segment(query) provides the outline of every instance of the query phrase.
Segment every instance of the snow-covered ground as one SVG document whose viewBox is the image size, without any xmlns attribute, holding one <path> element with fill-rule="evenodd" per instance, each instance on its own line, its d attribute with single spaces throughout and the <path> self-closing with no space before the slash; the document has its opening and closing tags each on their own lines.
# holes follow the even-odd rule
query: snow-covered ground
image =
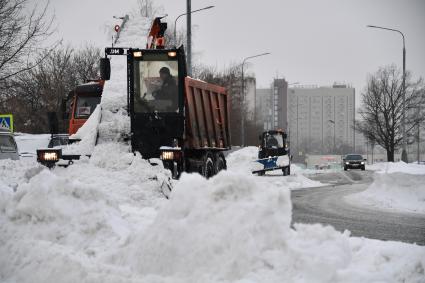
<svg viewBox="0 0 425 283">
<path fill-rule="evenodd" d="M 425 166 L 412 163 L 408 164 L 401 162 L 395 163 L 380 163 L 368 166 L 368 169 L 375 171 L 373 183 L 363 192 L 347 196 L 346 200 L 354 204 L 365 205 L 374 208 L 395 211 L 400 211 L 425 214 Z"/>
<path fill-rule="evenodd" d="M 157 175 L 166 174 L 160 165 L 153 167 L 140 157 L 127 154 L 123 144 L 111 143 L 97 146 L 91 159 L 84 159 L 67 168 L 56 168 L 50 171 L 29 160 L 14 161 L 0 160 L 1 176 L 10 176 L 0 179 L 0 281 L 5 282 L 404 282 L 422 282 L 425 263 L 425 247 L 394 242 L 386 242 L 350 237 L 349 232 L 341 233 L 328 226 L 296 224 L 294 228 L 290 228 L 291 216 L 290 186 L 276 182 L 274 177 L 258 177 L 231 169 L 247 166 L 243 160 L 244 149 L 229 158 L 229 170 L 207 181 L 196 174 L 184 174 L 176 184 L 169 200 L 164 197 Z"/>
<path fill-rule="evenodd" d="M 425 175 L 425 166 L 415 163 L 406 163 L 401 161 L 399 162 L 386 162 L 376 163 L 372 165 L 368 165 L 366 169 L 371 170 L 380 173 L 389 173 L 387 174 L 396 173 L 403 173 L 417 175 Z"/>
<path fill-rule="evenodd" d="M 296 224 L 291 228 L 291 189 L 319 185 L 302 175 L 299 168 L 291 168 L 294 175 L 287 178 L 280 176 L 253 176 L 250 169 L 257 154 L 255 148 L 244 148 L 228 156 L 228 170 L 208 180 L 196 174 L 185 174 L 176 182 L 169 199 L 165 198 L 164 182 L 170 175 L 160 164 L 153 166 L 138 155 L 133 155 L 126 143 L 121 142 L 121 135 L 128 130 L 128 117 L 121 107 L 125 105 L 125 56 L 112 58 L 112 80 L 106 83 L 99 116 L 93 114 L 87 125 L 79 134 L 83 141 L 74 150 L 85 150 L 92 146 L 93 151 L 90 159 L 84 158 L 67 168 L 46 169 L 35 162 L 35 158 L 16 161 L 0 160 L 0 282 L 222 282 L 424 282 L 425 247 L 395 242 L 388 242 L 350 237 L 349 232 L 341 233 L 329 226 Z M 121 34 L 123 46 L 144 46 L 136 42 L 149 25 L 148 21 L 130 16 L 127 35 L 124 29 Z M 93 147 L 92 136 L 95 130 L 99 131 L 99 144 Z"/>
</svg>

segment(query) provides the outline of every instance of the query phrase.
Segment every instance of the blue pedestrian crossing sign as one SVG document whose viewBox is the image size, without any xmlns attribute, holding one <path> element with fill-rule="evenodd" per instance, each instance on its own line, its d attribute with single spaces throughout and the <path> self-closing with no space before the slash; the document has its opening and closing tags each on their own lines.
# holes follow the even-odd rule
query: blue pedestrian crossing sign
<svg viewBox="0 0 425 283">
<path fill-rule="evenodd" d="M 0 114 L 0 129 L 9 130 L 7 131 L 13 132 L 13 115 L 11 114 Z"/>
</svg>

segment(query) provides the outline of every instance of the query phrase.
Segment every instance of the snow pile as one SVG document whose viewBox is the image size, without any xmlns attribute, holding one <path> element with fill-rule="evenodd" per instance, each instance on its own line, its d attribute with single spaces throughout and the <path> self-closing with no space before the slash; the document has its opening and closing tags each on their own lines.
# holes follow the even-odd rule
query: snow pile
<svg viewBox="0 0 425 283">
<path fill-rule="evenodd" d="M 248 146 L 250 147 L 245 147 L 235 151 L 229 154 L 226 158 L 228 170 L 235 172 L 248 173 L 256 169 L 256 166 L 255 162 L 258 158 L 258 148 L 253 146 Z"/>
<path fill-rule="evenodd" d="M 121 141 L 123 136 L 130 133 L 130 118 L 127 114 L 127 56 L 109 56 L 111 63 L 111 79 L 105 83 L 103 91 L 101 104 L 102 106 L 102 120 L 99 126 L 99 143 L 111 141 Z M 121 33 L 118 41 L 114 46 L 121 47 L 145 48 L 147 35 L 151 24 L 150 19 L 143 17 L 137 12 L 129 14 L 129 19 Z M 113 31 L 112 25 L 109 31 Z"/>
<path fill-rule="evenodd" d="M 366 167 L 370 170 L 375 171 L 374 177 L 374 181 L 365 191 L 345 197 L 348 201 L 354 204 L 360 204 L 379 209 L 391 210 L 425 214 L 425 166 L 413 163 L 395 162 L 397 163 L 388 162 L 383 163 L 377 163 Z"/>
<path fill-rule="evenodd" d="M 69 154 L 90 154 L 94 149 L 96 142 L 99 144 L 111 142 L 122 142 L 125 136 L 130 133 L 130 118 L 127 111 L 127 60 L 126 56 L 109 56 L 111 63 L 111 79 L 105 82 L 100 105 L 90 117 L 83 127 L 82 126 L 74 136 L 81 139 L 82 141 L 70 146 L 65 152 Z M 117 47 L 123 47 L 144 48 L 146 45 L 146 38 L 151 24 L 150 20 L 139 15 L 139 11 L 129 14 L 129 19 L 121 33 L 118 42 L 114 45 Z M 108 31 L 113 32 L 113 25 L 108 27 Z M 106 36 L 110 39 L 110 33 Z"/>
<path fill-rule="evenodd" d="M 417 175 L 425 175 L 425 166 L 423 165 L 418 164 L 414 163 L 406 163 L 401 161 L 399 162 L 388 162 L 376 163 L 372 165 L 368 165 L 366 169 L 376 171 L 379 173 L 386 173 L 390 174 L 393 173 L 398 172 Z"/>
<path fill-rule="evenodd" d="M 76 134 L 70 136 L 70 139 L 79 139 L 82 141 L 75 143 L 71 144 L 63 148 L 63 154 L 71 154 L 75 152 L 82 155 L 89 155 L 93 152 L 98 136 L 98 127 L 101 117 L 101 107 L 98 105 L 89 118 L 79 129 Z"/>
<path fill-rule="evenodd" d="M 271 179 L 275 177 L 256 177 L 247 172 L 223 172 L 208 181 L 197 175 L 183 175 L 168 201 L 164 197 L 157 175 L 170 176 L 160 165 L 154 167 L 137 155 L 133 155 L 126 144 L 105 142 L 95 147 L 91 159 L 84 158 L 66 169 L 57 168 L 52 171 L 44 170 L 33 161 L 0 161 L 1 178 L 0 225 L 0 256 L 0 270 L 0 277 L 7 282 L 247 282 L 385 282 L 396 279 L 419 283 L 422 277 L 424 248 L 406 244 L 350 238 L 348 233 L 340 233 L 329 227 L 295 224 L 295 230 L 290 228 L 291 212 L 289 185 Z M 247 167 L 247 162 L 257 151 L 247 148 L 229 158 L 229 166 L 236 168 Z M 14 181 L 16 192 L 6 183 Z"/>
<path fill-rule="evenodd" d="M 224 173 L 208 182 L 199 175 L 184 175 L 174 190 L 169 203 L 160 212 L 154 223 L 147 232 L 141 235 L 128 250 L 133 254 L 128 263 L 132 265 L 134 269 L 144 274 L 155 274 L 167 277 L 171 277 L 177 282 L 176 277 L 180 277 L 182 282 L 215 282 L 221 279 L 235 280 L 244 276 L 257 268 L 262 269 L 261 259 L 266 259 L 269 252 L 272 257 L 272 250 L 278 247 L 285 247 L 290 231 L 289 227 L 291 219 L 291 204 L 288 190 L 282 190 L 274 186 L 267 186 L 258 182 L 252 182 L 252 178 L 248 178 L 244 175 Z"/>
<path fill-rule="evenodd" d="M 18 148 L 20 155 L 26 157 L 31 157 L 36 155 L 36 149 L 43 148 L 47 148 L 48 145 L 50 140 L 51 135 L 49 134 L 36 135 L 20 133 L 16 133 L 15 138 Z"/>
<path fill-rule="evenodd" d="M 160 165 L 152 166 L 138 155 L 131 154 L 127 145 L 116 143 L 103 143 L 95 148 L 91 159 L 84 158 L 68 168 L 42 169 L 33 163 L 26 163 L 29 170 L 37 170 L 28 175 L 18 167 L 25 165 L 20 161 L 0 161 L 0 177 L 14 170 L 18 172 L 14 179 L 17 183 L 16 193 L 10 188 L 0 191 L 0 281 L 13 282 L 231 282 L 387 282 L 396 278 L 400 281 L 419 282 L 423 277 L 425 248 L 407 244 L 350 238 L 348 233 L 341 233 L 328 226 L 295 224 L 295 231 L 291 226 L 291 205 L 289 188 L 263 178 L 244 173 L 223 172 L 208 181 L 196 174 L 184 174 L 167 201 L 164 197 L 158 175 L 170 176 Z M 5 187 L 10 178 L 3 178 L 0 184 Z"/>
<path fill-rule="evenodd" d="M 425 175 L 415 175 L 397 172 L 390 173 L 374 173 L 374 181 L 365 191 L 345 197 L 347 200 L 353 203 L 359 203 L 376 208 L 401 211 L 419 213 L 425 214 Z"/>
<path fill-rule="evenodd" d="M 51 171 L 37 166 L 38 173 L 19 170 L 20 162 L 15 162 L 14 169 L 21 173 L 16 178 L 15 192 L 5 183 L 13 179 L 0 180 L 0 264 L 0 278 L 9 282 L 129 282 L 131 275 L 125 267 L 111 266 L 108 262 L 110 255 L 120 252 L 131 240 L 131 236 L 138 231 L 145 229 L 153 220 L 159 207 L 166 201 L 160 180 L 168 178 L 170 174 L 160 165 L 152 166 L 139 155 L 134 156 L 124 144 L 106 143 L 96 147 L 91 159 L 84 158 L 68 168 L 56 168 Z M 8 172 L 9 165 L 2 161 L 0 167 L 0 176 Z"/>
<path fill-rule="evenodd" d="M 252 174 L 251 172 L 254 170 L 262 169 L 264 166 L 257 162 L 255 162 L 258 158 L 258 148 L 252 146 L 250 147 L 246 147 L 231 153 L 226 157 L 227 163 L 228 171 L 240 173 L 245 174 Z M 267 172 L 265 176 L 259 177 L 260 178 L 273 178 L 274 184 L 281 187 L 295 189 L 324 186 L 325 184 L 312 180 L 304 176 L 304 170 L 297 166 L 291 163 L 291 175 L 283 177 L 281 170 Z"/>
<path fill-rule="evenodd" d="M 301 282 L 387 282 L 397 278 L 401 281 L 418 282 L 422 279 L 425 262 L 423 256 L 425 248 L 418 246 L 350 238 L 348 233 L 341 233 L 328 226 L 295 224 L 295 230 L 290 228 L 291 216 L 291 205 L 289 191 L 269 183 L 264 179 L 237 173 L 223 172 L 210 180 L 206 180 L 196 175 L 184 175 L 172 194 L 168 204 L 161 209 L 152 225 L 137 236 L 120 255 L 113 258 L 113 263 L 131 267 L 132 271 L 143 276 L 145 282 Z"/>
<path fill-rule="evenodd" d="M 17 188 L 19 184 L 26 182 L 45 168 L 34 161 L 36 160 L 25 159 L 15 160 L 6 159 L 4 160 L 0 160 L 0 207 L 4 201 L 5 204 L 7 201 L 7 196 L 10 196 Z"/>
</svg>

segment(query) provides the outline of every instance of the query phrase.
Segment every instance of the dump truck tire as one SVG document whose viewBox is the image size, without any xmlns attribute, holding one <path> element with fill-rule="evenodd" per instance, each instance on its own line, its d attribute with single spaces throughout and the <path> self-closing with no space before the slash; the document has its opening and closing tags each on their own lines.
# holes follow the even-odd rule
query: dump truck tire
<svg viewBox="0 0 425 283">
<path fill-rule="evenodd" d="M 227 168 L 226 161 L 224 155 L 221 153 L 217 153 L 215 157 L 215 174 L 218 174 L 220 171 L 228 169 Z"/>
<path fill-rule="evenodd" d="M 210 154 L 206 154 L 203 159 L 202 170 L 202 175 L 207 179 L 208 179 L 213 176 L 214 176 L 215 172 L 214 163 L 212 156 Z"/>
</svg>

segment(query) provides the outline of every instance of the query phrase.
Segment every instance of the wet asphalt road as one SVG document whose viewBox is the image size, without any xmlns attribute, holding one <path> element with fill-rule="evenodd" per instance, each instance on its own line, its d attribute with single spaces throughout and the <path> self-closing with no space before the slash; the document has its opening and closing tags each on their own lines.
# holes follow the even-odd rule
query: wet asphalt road
<svg viewBox="0 0 425 283">
<path fill-rule="evenodd" d="M 384 240 L 392 240 L 425 245 L 425 215 L 406 213 L 389 212 L 380 210 L 376 210 L 358 206 L 354 206 L 344 201 L 344 196 L 365 190 L 373 180 L 373 172 L 367 171 L 345 171 L 335 173 L 323 174 L 308 177 L 312 179 L 328 183 L 332 182 L 333 184 L 325 187 L 296 190 L 292 191 L 291 195 L 293 206 L 293 223 L 318 223 L 331 225 L 336 229 L 340 231 L 349 230 L 353 236 L 363 237 Z"/>
</svg>

